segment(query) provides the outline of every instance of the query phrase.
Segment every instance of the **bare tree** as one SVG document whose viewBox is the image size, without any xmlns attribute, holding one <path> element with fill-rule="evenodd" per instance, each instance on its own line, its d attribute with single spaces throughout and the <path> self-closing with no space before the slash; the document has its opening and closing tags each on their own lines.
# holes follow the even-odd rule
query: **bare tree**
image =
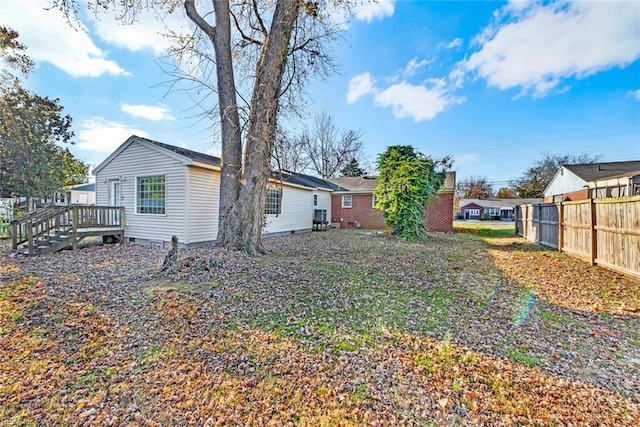
<svg viewBox="0 0 640 427">
<path fill-rule="evenodd" d="M 519 178 L 510 184 L 517 192 L 519 196 L 524 198 L 529 197 L 544 197 L 544 191 L 562 165 L 595 163 L 599 160 L 600 156 L 586 153 L 578 155 L 572 154 L 555 155 L 548 152 L 542 154 L 541 158 L 535 161 L 535 165 L 530 168 Z"/>
<path fill-rule="evenodd" d="M 273 155 L 272 168 L 276 170 L 284 170 L 301 173 L 305 171 L 309 165 L 310 161 L 305 152 L 300 149 L 300 137 L 292 138 L 290 134 L 279 128 L 276 130 L 276 137 L 274 145 Z"/>
<path fill-rule="evenodd" d="M 458 197 L 466 199 L 482 199 L 491 198 L 493 194 L 493 190 L 491 184 L 489 184 L 487 178 L 478 176 L 476 177 L 472 176 L 463 180 L 457 184 L 456 190 Z"/>
<path fill-rule="evenodd" d="M 222 172 L 220 190 L 220 218 L 217 245 L 227 248 L 246 251 L 252 254 L 265 252 L 262 240 L 263 216 L 278 114 L 287 108 L 294 108 L 300 95 L 300 89 L 311 74 L 330 70 L 331 64 L 323 49 L 323 44 L 337 34 L 339 26 L 326 16 L 331 12 L 327 3 L 287 0 L 212 0 L 212 13 L 194 0 L 183 0 L 184 12 L 199 29 L 190 37 L 179 37 L 176 51 L 185 54 L 181 60 L 191 53 L 203 64 L 215 63 L 216 86 L 208 82 L 215 77 L 198 75 L 191 79 L 199 89 L 208 92 L 216 92 L 222 142 Z M 131 21 L 145 7 L 170 13 L 180 10 L 176 0 L 151 0 L 135 2 L 126 0 L 101 0 L 88 3 L 95 10 L 114 8 L 124 8 L 121 19 Z M 77 15 L 80 9 L 81 0 L 51 0 L 53 5 L 69 15 Z M 208 41 L 213 48 L 213 57 L 197 42 Z M 245 78 L 236 79 L 238 69 L 246 70 Z M 246 87 L 250 96 L 242 96 L 242 90 Z M 243 111 L 238 104 L 238 98 L 245 103 Z M 348 5 L 336 0 L 335 5 Z M 241 119 L 247 119 L 242 127 Z"/>
<path fill-rule="evenodd" d="M 304 132 L 299 139 L 300 148 L 304 151 L 309 159 L 312 169 L 319 175 L 324 178 L 334 177 L 341 170 L 353 159 L 357 159 L 362 157 L 362 147 L 363 149 L 362 136 L 362 131 L 346 130 L 340 134 L 332 118 L 325 111 L 315 117 L 313 130 Z"/>
</svg>

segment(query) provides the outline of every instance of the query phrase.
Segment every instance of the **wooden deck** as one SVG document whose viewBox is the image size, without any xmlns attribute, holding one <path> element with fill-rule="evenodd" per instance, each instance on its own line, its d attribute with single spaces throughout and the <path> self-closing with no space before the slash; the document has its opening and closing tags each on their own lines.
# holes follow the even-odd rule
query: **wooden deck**
<svg viewBox="0 0 640 427">
<path fill-rule="evenodd" d="M 71 205 L 60 207 L 52 206 L 35 212 L 11 222 L 11 237 L 13 250 L 30 255 L 55 252 L 67 248 L 77 249 L 78 245 L 84 238 L 94 236 L 113 236 L 121 242 L 124 236 L 124 207 L 102 206 Z"/>
</svg>

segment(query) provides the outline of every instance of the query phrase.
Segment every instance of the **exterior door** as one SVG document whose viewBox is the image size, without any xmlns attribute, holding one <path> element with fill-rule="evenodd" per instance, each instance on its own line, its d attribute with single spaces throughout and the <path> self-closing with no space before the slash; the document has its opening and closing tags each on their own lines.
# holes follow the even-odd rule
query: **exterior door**
<svg viewBox="0 0 640 427">
<path fill-rule="evenodd" d="M 120 207 L 122 199 L 121 194 L 121 185 L 120 180 L 110 180 L 109 183 L 109 206 L 113 206 Z M 113 224 L 115 225 L 119 224 L 120 216 L 118 211 L 114 211 L 112 219 L 113 219 Z"/>
</svg>

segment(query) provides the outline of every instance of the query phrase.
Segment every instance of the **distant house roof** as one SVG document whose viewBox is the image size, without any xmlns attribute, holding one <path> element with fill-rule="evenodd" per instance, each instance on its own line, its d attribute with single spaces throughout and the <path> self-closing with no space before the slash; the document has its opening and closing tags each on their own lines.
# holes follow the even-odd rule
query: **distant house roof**
<svg viewBox="0 0 640 427">
<path fill-rule="evenodd" d="M 636 161 L 612 162 L 604 163 L 582 164 L 563 165 L 565 168 L 580 178 L 587 182 L 622 176 L 626 174 L 635 175 L 640 169 L 640 160 Z"/>
<path fill-rule="evenodd" d="M 486 208 L 512 208 L 515 206 L 525 204 L 537 204 L 543 202 L 543 198 L 516 198 L 514 199 L 462 199 L 460 202 L 460 207 L 462 208 L 470 204 L 474 204 L 481 207 Z"/>
<path fill-rule="evenodd" d="M 68 190 L 81 191 L 95 191 L 96 187 L 95 183 L 88 183 L 86 184 L 82 184 L 73 186 L 68 189 Z"/>
</svg>

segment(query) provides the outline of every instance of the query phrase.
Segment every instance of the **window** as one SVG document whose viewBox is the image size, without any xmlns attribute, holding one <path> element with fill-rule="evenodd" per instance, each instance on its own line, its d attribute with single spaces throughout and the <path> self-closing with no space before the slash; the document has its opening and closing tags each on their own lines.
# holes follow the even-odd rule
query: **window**
<svg viewBox="0 0 640 427">
<path fill-rule="evenodd" d="M 157 175 L 153 176 L 137 177 L 136 182 L 136 213 L 141 214 L 148 214 L 165 215 L 165 175 Z"/>
<path fill-rule="evenodd" d="M 473 216 L 479 216 L 480 214 L 480 210 L 478 209 L 468 209 L 467 211 L 468 215 Z"/>
<path fill-rule="evenodd" d="M 372 197 L 372 208 L 374 208 L 375 210 L 376 204 L 376 198 L 373 194 Z"/>
<path fill-rule="evenodd" d="M 282 190 L 279 188 L 270 188 L 267 193 L 266 197 L 265 208 L 265 214 L 269 215 L 270 214 L 277 215 L 281 214 L 281 210 Z"/>
<path fill-rule="evenodd" d="M 342 198 L 342 207 L 345 208 L 351 208 L 352 206 L 352 196 L 350 195 L 343 195 Z"/>
<path fill-rule="evenodd" d="M 315 194 L 313 196 L 313 205 L 316 206 L 318 205 L 318 196 L 319 195 Z"/>
<path fill-rule="evenodd" d="M 498 208 L 487 208 L 486 210 L 485 208 L 485 213 L 487 213 L 491 216 L 499 216 L 500 214 L 500 209 Z"/>
</svg>

